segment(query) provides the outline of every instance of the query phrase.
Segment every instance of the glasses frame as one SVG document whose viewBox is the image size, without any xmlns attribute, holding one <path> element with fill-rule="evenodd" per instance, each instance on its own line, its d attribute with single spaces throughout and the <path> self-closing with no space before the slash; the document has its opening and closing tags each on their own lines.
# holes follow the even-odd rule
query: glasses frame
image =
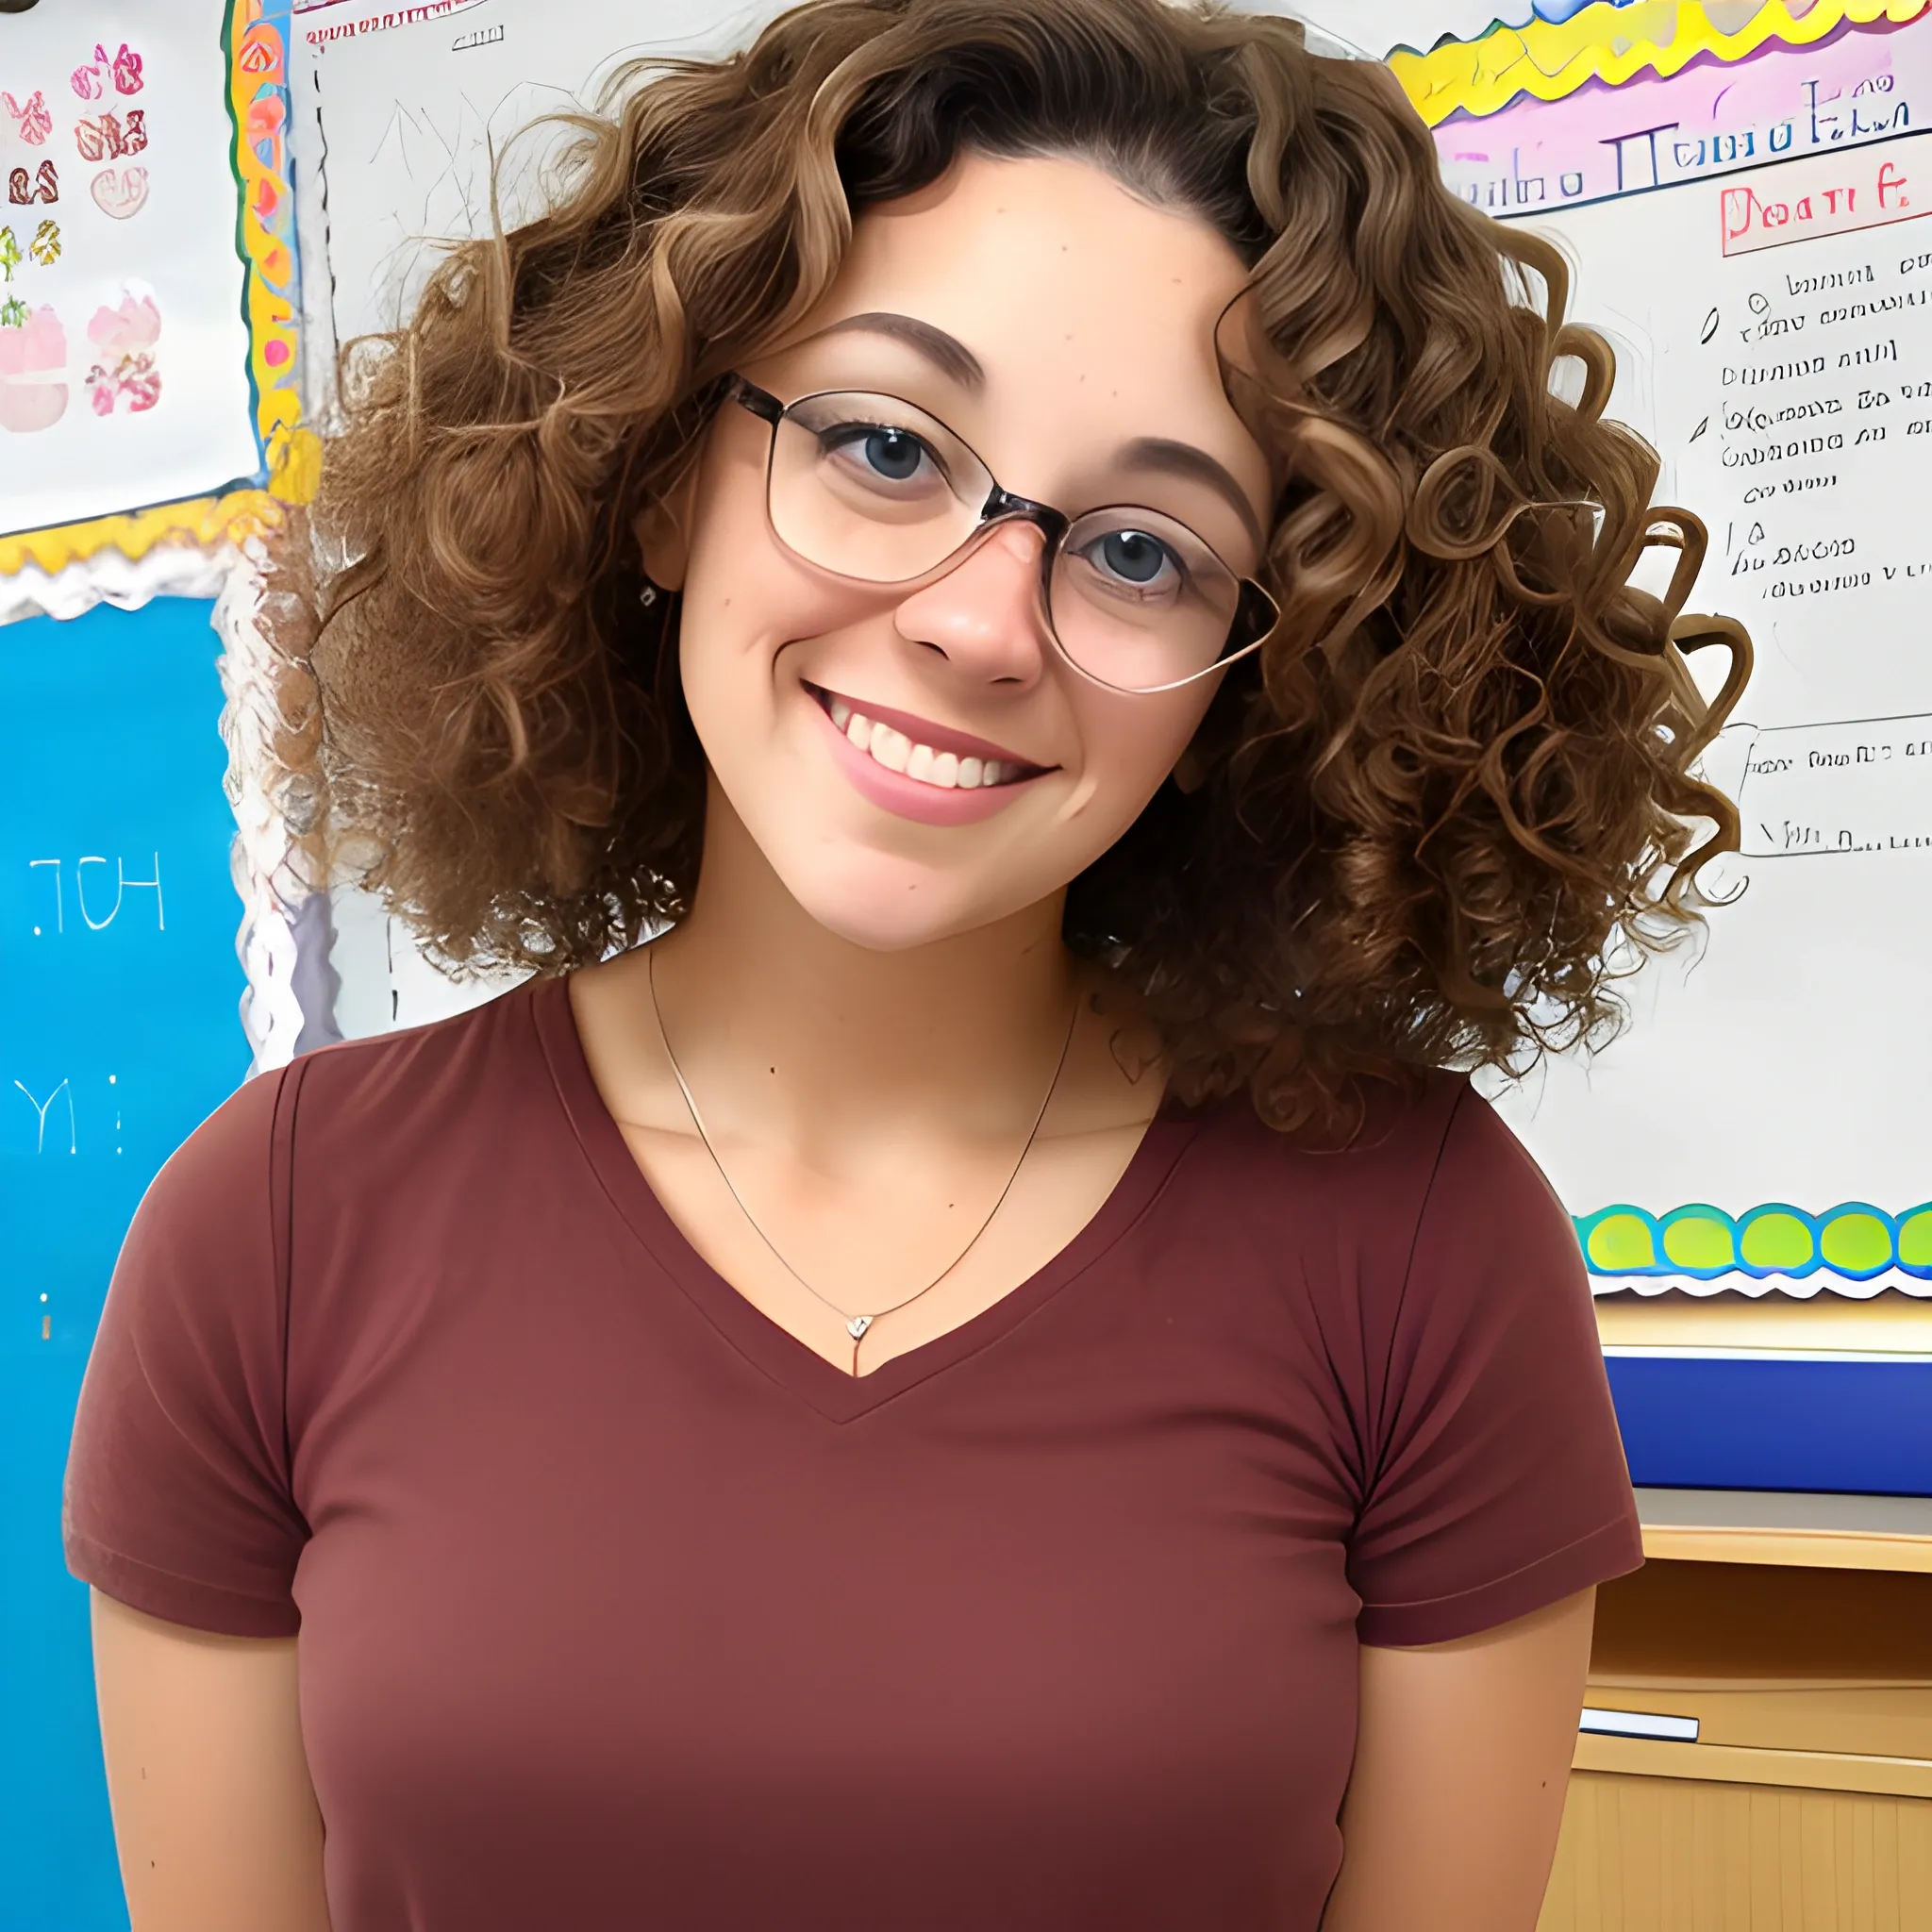
<svg viewBox="0 0 1932 1932">
<path fill-rule="evenodd" d="M 771 510 L 778 429 L 788 414 L 825 396 L 863 392 L 841 389 L 815 391 L 790 405 L 736 373 L 728 378 L 725 397 L 766 425 L 770 432 L 765 480 L 766 520 L 775 541 L 810 568 L 845 582 L 893 590 L 923 587 L 942 578 L 1001 525 L 1024 522 L 1040 529 L 1046 540 L 1042 548 L 1040 591 L 1044 628 L 1059 658 L 1084 679 L 1105 690 L 1131 696 L 1156 695 L 1197 682 L 1258 651 L 1273 634 L 1282 615 L 1276 599 L 1254 578 L 1238 575 L 1197 533 L 1191 532 L 1234 578 L 1240 592 L 1235 614 L 1220 656 L 1200 670 L 1156 686 L 1128 687 L 1112 684 L 1077 661 L 1060 639 L 1052 615 L 1052 578 L 1064 539 L 1076 520 L 1053 507 L 1011 492 L 994 481 L 971 533 L 933 567 L 908 578 L 889 580 L 852 576 L 819 563 L 796 550 L 781 536 Z M 1084 517 L 1107 509 L 1143 509 L 1174 524 L 1181 521 L 1150 506 L 1103 505 L 1081 513 Z M 991 470 L 965 440 L 931 412 L 921 409 L 959 442 L 991 477 Z"/>
</svg>

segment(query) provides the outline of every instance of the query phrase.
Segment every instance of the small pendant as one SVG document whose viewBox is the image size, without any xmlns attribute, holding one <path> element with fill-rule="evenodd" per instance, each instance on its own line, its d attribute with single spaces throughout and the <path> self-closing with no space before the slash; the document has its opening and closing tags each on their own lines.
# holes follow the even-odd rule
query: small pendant
<svg viewBox="0 0 1932 1932">
<path fill-rule="evenodd" d="M 860 1341 L 871 1325 L 874 1318 L 870 1315 L 858 1315 L 849 1319 L 846 1324 L 848 1332 L 855 1341 Z"/>
</svg>

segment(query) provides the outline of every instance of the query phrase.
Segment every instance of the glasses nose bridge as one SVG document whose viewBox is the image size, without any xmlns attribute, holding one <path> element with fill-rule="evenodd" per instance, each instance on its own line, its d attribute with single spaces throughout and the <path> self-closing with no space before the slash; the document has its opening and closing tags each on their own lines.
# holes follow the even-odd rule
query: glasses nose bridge
<svg viewBox="0 0 1932 1932">
<path fill-rule="evenodd" d="M 1066 514 L 1053 507 L 1008 491 L 994 482 L 981 509 L 979 523 L 970 548 L 1000 525 L 1023 523 L 1040 529 L 1043 538 L 1041 563 L 1042 595 L 1051 576 L 1059 547 L 1073 522 Z"/>
</svg>

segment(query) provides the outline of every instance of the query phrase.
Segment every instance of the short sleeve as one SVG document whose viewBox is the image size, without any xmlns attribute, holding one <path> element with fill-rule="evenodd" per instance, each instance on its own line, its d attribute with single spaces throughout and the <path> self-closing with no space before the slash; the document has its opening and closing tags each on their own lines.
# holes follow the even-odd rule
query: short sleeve
<svg viewBox="0 0 1932 1932">
<path fill-rule="evenodd" d="M 1349 1551 L 1350 1578 L 1363 1604 L 1357 1629 L 1364 1644 L 1419 1646 L 1490 1629 L 1641 1565 L 1641 1535 L 1574 1225 L 1533 1160 L 1486 1102 L 1465 1086 L 1454 1107 L 1420 1215 L 1400 1297 L 1381 1328 L 1387 1349 L 1368 1488 Z"/>
<path fill-rule="evenodd" d="M 251 1080 L 190 1138 L 157 1176 L 137 1211 L 121 1252 L 83 1382 L 66 1474 L 62 1533 L 72 1572 L 119 1602 L 170 1622 L 235 1636 L 291 1636 L 300 1624 L 291 1587 L 307 1529 L 291 1491 L 283 1415 L 285 1311 L 276 1223 L 287 1219 L 277 1176 L 292 1069 Z"/>
</svg>

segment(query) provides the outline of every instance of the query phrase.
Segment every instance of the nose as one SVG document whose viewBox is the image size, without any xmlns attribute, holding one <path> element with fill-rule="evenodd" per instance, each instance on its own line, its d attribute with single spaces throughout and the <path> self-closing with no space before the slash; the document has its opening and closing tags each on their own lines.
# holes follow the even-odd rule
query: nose
<svg viewBox="0 0 1932 1932">
<path fill-rule="evenodd" d="M 1029 687 L 1041 677 L 1050 649 L 1041 591 L 1041 573 L 1045 536 L 1036 525 L 1016 522 L 996 526 L 950 571 L 905 599 L 897 608 L 894 623 L 902 637 L 934 650 L 967 675 L 1009 687 Z"/>
</svg>

